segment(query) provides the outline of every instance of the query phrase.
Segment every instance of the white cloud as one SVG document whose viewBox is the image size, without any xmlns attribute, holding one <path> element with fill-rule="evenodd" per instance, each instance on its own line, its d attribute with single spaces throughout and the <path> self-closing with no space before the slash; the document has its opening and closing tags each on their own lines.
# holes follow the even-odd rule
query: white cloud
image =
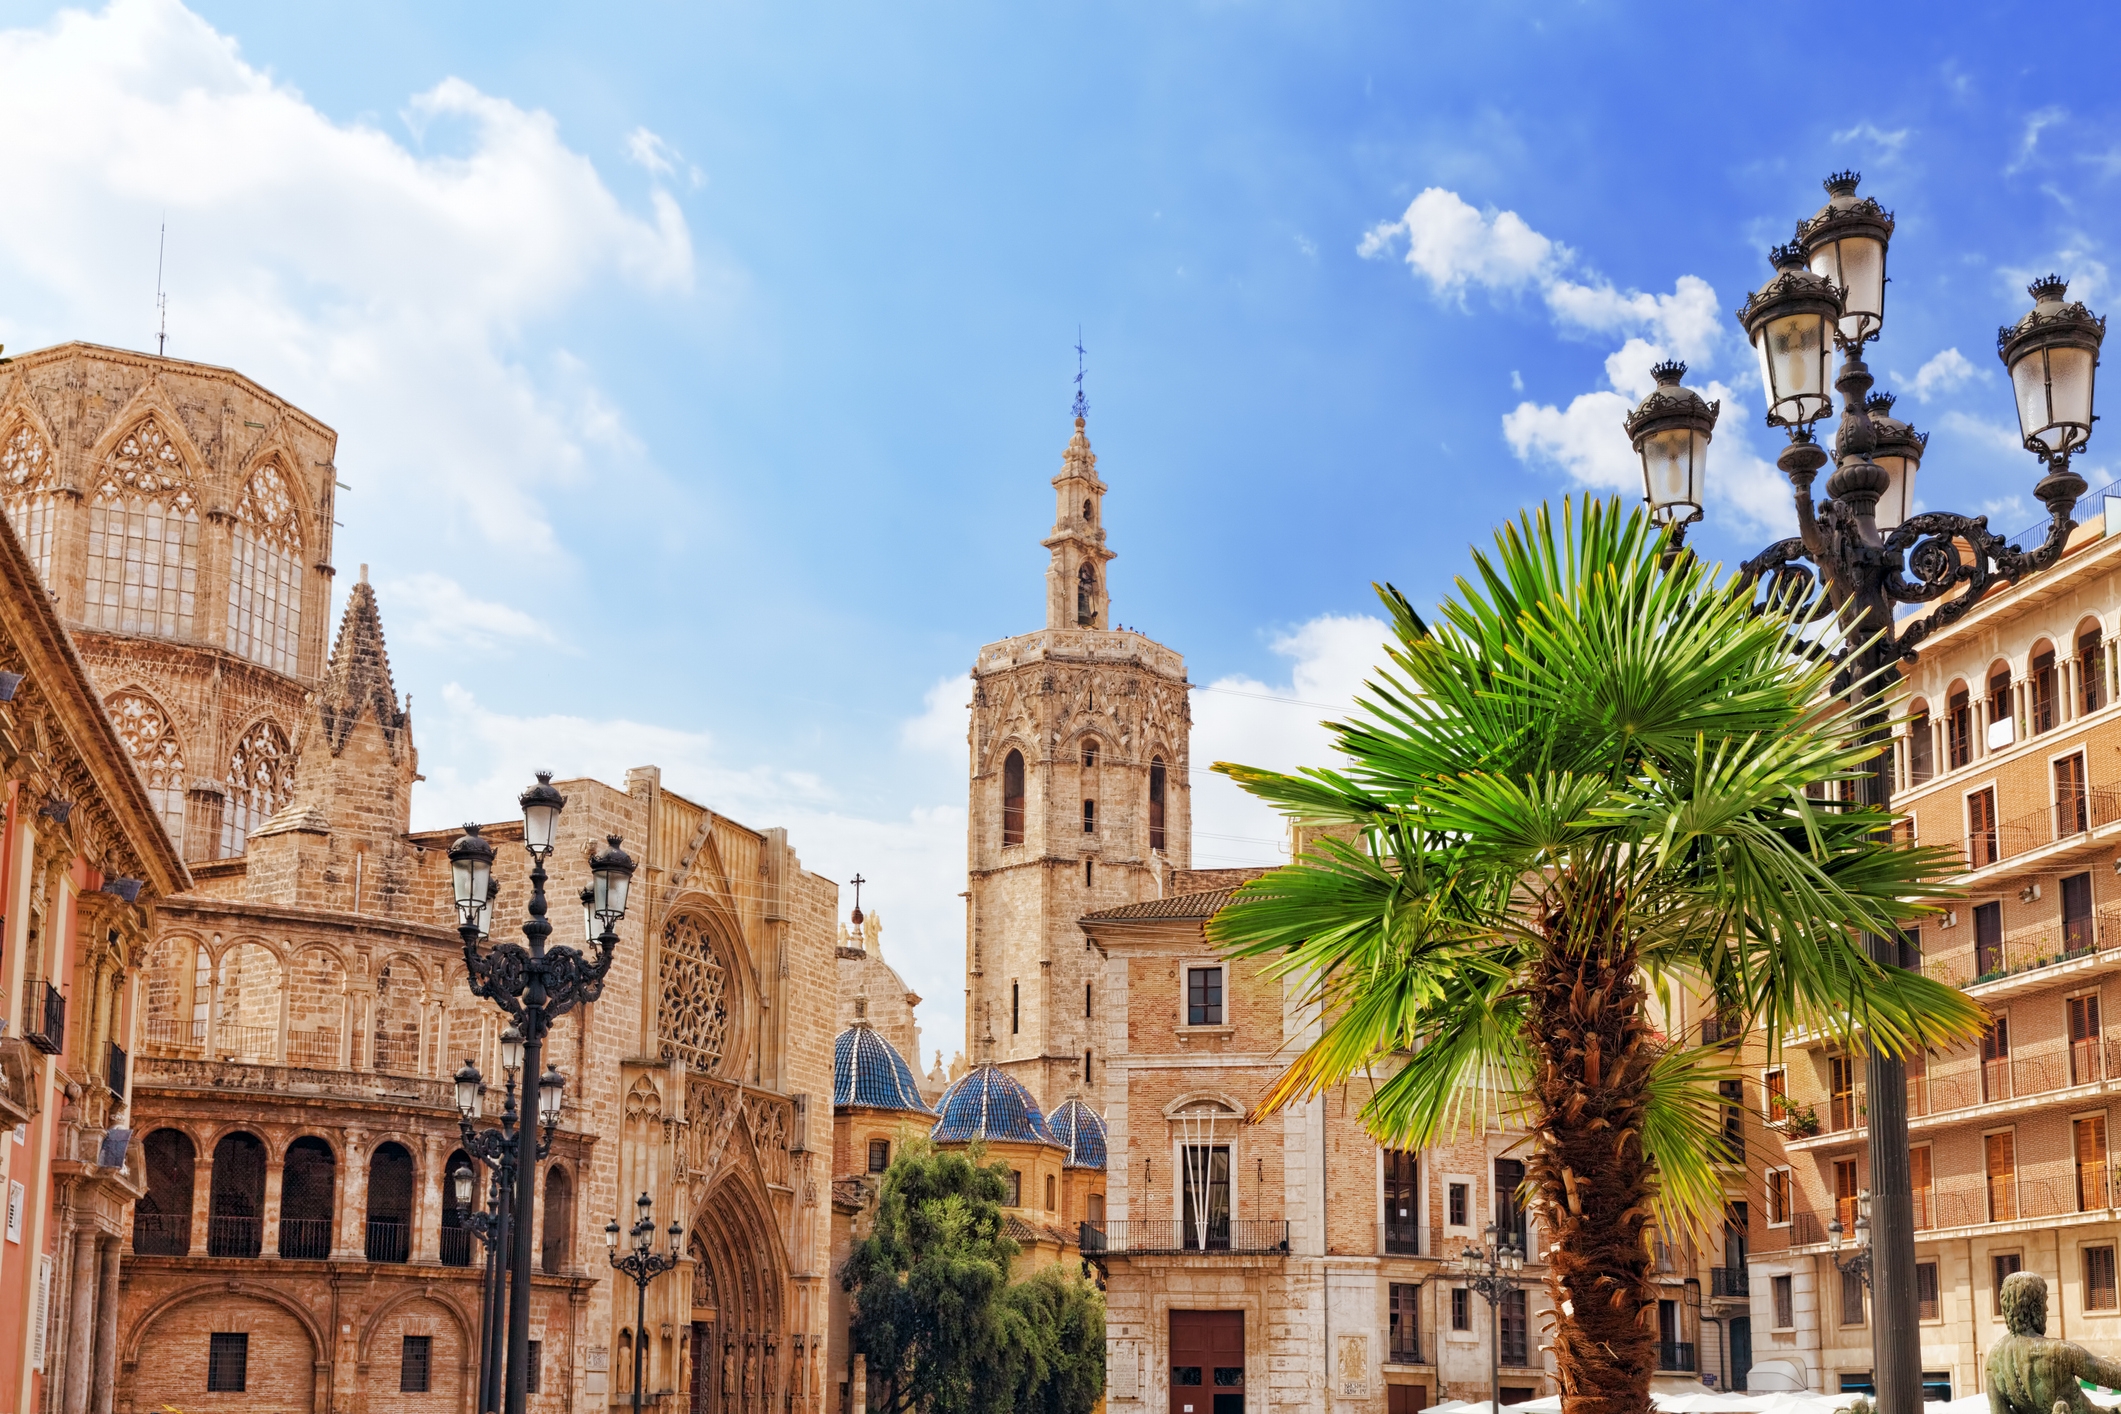
<svg viewBox="0 0 2121 1414">
<path fill-rule="evenodd" d="M 2004 169 L 2007 176 L 2023 169 L 2033 160 L 2041 134 L 2047 128 L 2063 122 L 2067 116 L 2066 111 L 2059 107 L 2051 106 L 2035 111 L 2026 118 L 2017 152 L 2011 163 Z"/>
<path fill-rule="evenodd" d="M 901 722 L 900 739 L 902 744 L 914 750 L 939 753 L 953 753 L 962 758 L 968 753 L 969 709 L 973 688 L 970 674 L 960 674 L 939 680 L 924 694 L 922 714 Z"/>
<path fill-rule="evenodd" d="M 1525 401 L 1503 416 L 1503 436 L 1513 452 L 1523 462 L 1545 462 L 1559 467 L 1581 485 L 1625 491 L 1639 490 L 1642 483 L 1641 465 L 1621 427 L 1637 400 L 1607 389 L 1576 395 L 1566 409 Z"/>
<path fill-rule="evenodd" d="M 550 631 L 532 615 L 509 605 L 476 597 L 451 578 L 431 572 L 416 572 L 376 584 L 377 598 L 392 640 L 447 650 L 489 654 L 517 644 L 551 644 L 556 641 Z"/>
<path fill-rule="evenodd" d="M 1721 340 L 1723 315 L 1711 285 L 1695 275 L 1681 275 L 1672 294 L 1622 293 L 1601 279 L 1587 285 L 1559 278 L 1546 285 L 1545 300 L 1559 322 L 1593 333 L 1649 333 L 1668 354 L 1691 363 L 1709 361 Z"/>
<path fill-rule="evenodd" d="M 1382 619 L 1363 615 L 1327 615 L 1312 619 L 1272 642 L 1273 651 L 1291 661 L 1287 681 L 1269 683 L 1241 674 L 1218 679 L 1194 696 L 1191 748 L 1196 867 L 1278 864 L 1286 858 L 1285 824 L 1279 814 L 1208 769 L 1217 760 L 1281 770 L 1338 764 L 1322 721 L 1351 715 L 1355 695 L 1383 657 L 1382 646 L 1390 632 Z"/>
<path fill-rule="evenodd" d="M 631 131 L 626 138 L 627 158 L 654 176 L 666 178 L 674 176 L 681 166 L 686 170 L 690 185 L 696 188 L 704 183 L 704 175 L 698 167 L 687 162 L 682 153 L 664 138 L 643 125 Z"/>
<path fill-rule="evenodd" d="M 1924 363 L 1911 379 L 1895 371 L 1893 377 L 1905 392 L 1926 405 L 1935 397 L 1951 393 L 1977 377 L 1987 377 L 1987 369 L 1978 369 L 1954 347 L 1939 352 Z"/>
<path fill-rule="evenodd" d="M 667 294 L 689 292 L 696 275 L 689 228 L 673 199 L 658 189 L 644 214 L 623 209 L 586 158 L 563 143 L 555 121 L 449 77 L 407 100 L 404 135 L 324 116 L 291 87 L 243 60 L 234 41 L 173 0 L 116 0 L 101 11 L 64 10 L 45 26 L 0 32 L 0 184 L 9 194 L 9 219 L 0 223 L 0 308 L 7 310 L 6 342 L 18 350 L 74 337 L 148 348 L 156 226 L 167 217 L 170 354 L 236 366 L 342 431 L 343 516 L 391 528 L 406 561 L 477 546 L 488 558 L 559 551 L 543 498 L 612 468 L 585 445 L 613 415 L 581 364 L 525 365 L 512 351 L 524 323 L 558 311 L 599 280 Z M 388 508 L 418 498 L 428 512 L 416 521 L 390 521 Z"/>
<path fill-rule="evenodd" d="M 1838 145 L 1860 142 L 1874 149 L 1887 160 L 1897 157 L 1911 136 L 1912 130 L 1908 128 L 1886 131 L 1867 121 L 1832 134 L 1830 140 Z"/>
<path fill-rule="evenodd" d="M 1992 451 L 2019 457 L 2025 456 L 2022 438 L 2014 427 L 1956 410 L 1949 410 L 1939 420 L 1940 428 L 1954 437 L 1982 446 Z"/>
</svg>

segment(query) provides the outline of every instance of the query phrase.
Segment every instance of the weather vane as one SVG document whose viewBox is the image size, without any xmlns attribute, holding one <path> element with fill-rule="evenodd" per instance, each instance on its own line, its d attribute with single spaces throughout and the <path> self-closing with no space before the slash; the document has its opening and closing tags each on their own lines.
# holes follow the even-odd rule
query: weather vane
<svg viewBox="0 0 2121 1414">
<path fill-rule="evenodd" d="M 1081 337 L 1081 329 L 1079 325 L 1077 344 L 1074 348 L 1078 355 L 1078 371 L 1075 377 L 1076 390 L 1073 408 L 1074 415 L 1078 420 L 1086 418 L 1088 407 L 1084 392 L 1084 358 L 1085 352 Z"/>
</svg>

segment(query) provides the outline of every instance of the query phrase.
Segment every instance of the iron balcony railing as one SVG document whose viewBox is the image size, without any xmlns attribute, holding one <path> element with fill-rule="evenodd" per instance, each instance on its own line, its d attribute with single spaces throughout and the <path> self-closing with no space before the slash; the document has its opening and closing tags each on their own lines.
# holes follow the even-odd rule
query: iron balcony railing
<svg viewBox="0 0 2121 1414">
<path fill-rule="evenodd" d="M 1692 1372 L 1696 1370 L 1696 1347 L 1692 1342 L 1659 1341 L 1658 1346 L 1658 1368 L 1665 1371 Z"/>
<path fill-rule="evenodd" d="M 292 1066 L 318 1068 L 336 1068 L 340 1062 L 340 1032 L 335 1028 L 318 1028 L 303 1030 L 290 1030 L 287 1039 L 287 1063 Z"/>
<path fill-rule="evenodd" d="M 280 1221 L 278 1251 L 282 1258 L 304 1260 L 322 1260 L 330 1257 L 332 1242 L 330 1219 L 293 1219 L 284 1217 Z"/>
<path fill-rule="evenodd" d="M 474 1248 L 474 1234 L 470 1228 L 445 1225 L 440 1229 L 439 1256 L 442 1265 L 457 1267 L 467 1267 L 472 1264 Z"/>
<path fill-rule="evenodd" d="M 1412 1218 L 1405 1220 L 1387 1220 L 1379 1225 L 1379 1251 L 1386 1255 L 1422 1255 L 1421 1233 Z"/>
<path fill-rule="evenodd" d="M 365 1251 L 367 1259 L 372 1262 L 403 1263 L 410 1259 L 410 1230 L 408 1221 L 372 1218 L 367 1219 Z"/>
<path fill-rule="evenodd" d="M 217 1257 L 256 1258 L 261 1248 L 261 1219 L 256 1216 L 235 1216 L 217 1215 L 209 1217 L 207 1255 Z"/>
<path fill-rule="evenodd" d="M 66 1020 L 66 999 L 57 986 L 47 980 L 33 978 L 26 983 L 23 1004 L 23 1025 L 24 1039 L 35 1048 L 49 1054 L 61 1054 L 64 1048 Z"/>
<path fill-rule="evenodd" d="M 1711 1295 L 1717 1297 L 1749 1297 L 1748 1270 L 1741 1266 L 1719 1266 L 1711 1268 Z"/>
<path fill-rule="evenodd" d="M 149 1017 L 143 1024 L 144 1039 L 149 1052 L 173 1050 L 195 1050 L 203 1046 L 205 1033 L 204 1020 L 185 1021 L 172 1018 Z"/>
<path fill-rule="evenodd" d="M 1133 1220 L 1109 1222 L 1101 1228 L 1081 1223 L 1078 1236 L 1083 1251 L 1117 1255 L 1252 1254 L 1286 1254 L 1289 1250 L 1288 1222 L 1276 1220 L 1241 1220 L 1211 1221 L 1204 1226 L 1173 1220 Z"/>
<path fill-rule="evenodd" d="M 162 1214 L 144 1211 L 136 1207 L 133 1234 L 133 1245 L 136 1255 L 187 1256 L 190 1250 L 191 1214 Z"/>
</svg>

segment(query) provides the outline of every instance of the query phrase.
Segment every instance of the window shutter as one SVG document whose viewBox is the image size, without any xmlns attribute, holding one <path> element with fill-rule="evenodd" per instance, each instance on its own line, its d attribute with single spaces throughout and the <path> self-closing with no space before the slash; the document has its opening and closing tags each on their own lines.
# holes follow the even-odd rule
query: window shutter
<svg viewBox="0 0 2121 1414">
<path fill-rule="evenodd" d="M 39 1254 L 37 1287 L 34 1298 L 30 1339 L 30 1353 L 31 1369 L 39 1371 L 45 1370 L 52 1259 L 49 1255 Z"/>
</svg>

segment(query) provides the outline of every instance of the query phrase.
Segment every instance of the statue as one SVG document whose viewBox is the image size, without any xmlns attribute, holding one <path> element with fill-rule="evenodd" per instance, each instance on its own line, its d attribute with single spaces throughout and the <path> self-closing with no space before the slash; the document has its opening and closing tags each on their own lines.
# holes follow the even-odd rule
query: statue
<svg viewBox="0 0 2121 1414">
<path fill-rule="evenodd" d="M 2080 1378 L 2108 1388 L 2121 1388 L 2121 1365 L 2101 1359 L 2074 1342 L 2046 1339 L 2047 1284 L 2041 1275 L 2022 1271 L 2005 1278 L 1998 1299 L 2009 1334 L 1993 1346 L 1987 1360 L 1987 1382 L 1991 1414 L 2094 1414 L 2078 1383 Z"/>
</svg>

